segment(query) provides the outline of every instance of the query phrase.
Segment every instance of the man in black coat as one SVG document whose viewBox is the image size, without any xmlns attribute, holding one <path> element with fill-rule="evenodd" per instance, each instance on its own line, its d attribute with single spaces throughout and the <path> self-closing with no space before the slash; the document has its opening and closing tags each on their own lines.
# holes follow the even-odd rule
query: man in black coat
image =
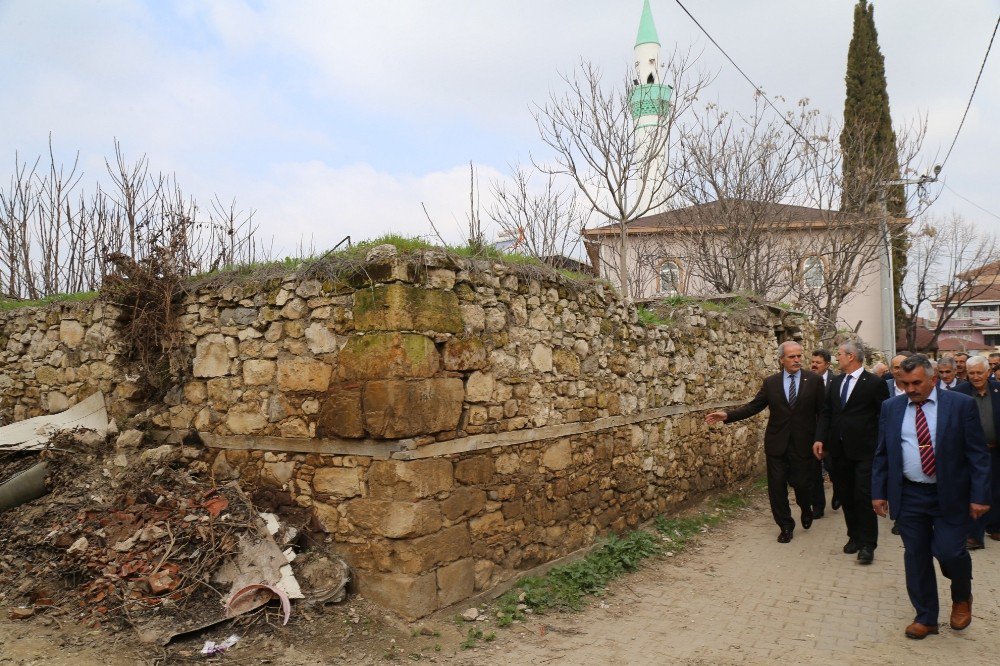
<svg viewBox="0 0 1000 666">
<path fill-rule="evenodd" d="M 803 352 L 802 345 L 787 340 L 778 347 L 778 354 L 783 370 L 765 378 L 756 396 L 748 403 L 732 410 L 711 412 L 706 417 L 707 423 L 736 422 L 760 413 L 766 406 L 769 410 L 769 418 L 764 437 L 769 498 L 773 517 L 780 529 L 778 540 L 781 544 L 791 541 L 795 524 L 788 501 L 788 485 L 794 489 L 796 502 L 801 510 L 801 524 L 807 530 L 813 522 L 811 503 L 814 463 L 810 455 L 810 446 L 815 437 L 816 422 L 823 404 L 824 390 L 822 381 L 818 375 L 802 369 Z"/>
<path fill-rule="evenodd" d="M 856 554 L 860 564 L 871 564 L 877 546 L 878 526 L 871 502 L 871 482 L 872 462 L 878 440 L 878 428 L 881 403 L 890 396 L 886 381 L 863 369 L 865 354 L 862 346 L 855 342 L 846 342 L 838 348 L 837 358 L 842 374 L 837 375 L 829 385 L 817 430 L 817 437 L 813 448 L 816 458 L 830 455 L 835 492 L 842 505 L 849 539 L 842 550 L 848 554 Z"/>
<path fill-rule="evenodd" d="M 966 370 L 969 380 L 956 386 L 954 391 L 968 395 L 975 400 L 986 443 L 990 453 L 991 463 L 991 510 L 974 523 L 967 540 L 967 549 L 972 550 L 984 548 L 984 538 L 987 532 L 992 540 L 1000 541 L 1000 448 L 997 441 L 1000 436 L 1000 382 L 990 378 L 990 366 L 986 357 L 977 355 L 968 358 Z"/>
</svg>

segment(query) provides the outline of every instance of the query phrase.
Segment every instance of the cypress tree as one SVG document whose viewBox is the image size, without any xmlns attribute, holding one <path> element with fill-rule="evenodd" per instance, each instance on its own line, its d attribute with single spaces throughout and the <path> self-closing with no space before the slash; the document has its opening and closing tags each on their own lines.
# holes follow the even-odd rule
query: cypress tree
<svg viewBox="0 0 1000 666">
<path fill-rule="evenodd" d="M 860 0 L 854 8 L 853 33 L 848 52 L 843 130 L 841 136 L 843 188 L 841 206 L 844 211 L 873 212 L 878 210 L 878 189 L 874 183 L 899 178 L 899 166 L 895 134 L 892 125 L 885 73 L 884 58 L 879 47 L 872 2 Z M 907 244 L 903 233 L 893 232 L 893 277 L 896 296 L 896 320 L 903 321 L 899 295 L 906 262 Z M 902 185 L 886 188 L 886 203 L 889 216 L 900 218 L 906 216 L 905 193 Z"/>
</svg>

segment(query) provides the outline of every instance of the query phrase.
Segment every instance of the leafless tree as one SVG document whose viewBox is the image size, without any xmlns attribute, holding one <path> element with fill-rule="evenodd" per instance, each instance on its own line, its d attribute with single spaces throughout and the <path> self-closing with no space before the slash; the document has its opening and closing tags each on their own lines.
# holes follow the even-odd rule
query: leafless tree
<svg viewBox="0 0 1000 666">
<path fill-rule="evenodd" d="M 708 76 L 694 72 L 695 58 L 689 53 L 675 52 L 668 61 L 666 72 L 676 91 L 669 113 L 656 116 L 656 120 L 639 126 L 633 116 L 629 96 L 633 89 L 626 79 L 616 85 L 607 85 L 599 68 L 584 60 L 574 72 L 563 76 L 566 92 L 552 94 L 546 103 L 535 106 L 534 115 L 541 139 L 554 152 L 552 161 L 535 161 L 536 167 L 545 174 L 567 178 L 574 184 L 593 210 L 618 228 L 617 277 L 623 296 L 629 299 L 635 284 L 634 276 L 629 275 L 629 224 L 651 212 L 669 205 L 678 191 L 677 162 L 683 157 L 676 153 L 677 138 L 673 130 L 678 118 L 683 117 L 709 80 Z"/>
<path fill-rule="evenodd" d="M 97 184 L 91 194 L 81 191 L 82 176 L 76 157 L 68 167 L 58 162 L 50 141 L 47 166 L 39 158 L 29 165 L 17 155 L 8 187 L 0 189 L 0 288 L 8 299 L 36 299 L 56 294 L 95 290 L 110 267 L 108 257 L 119 253 L 138 261 L 169 243 L 174 250 L 170 255 L 179 275 L 188 275 L 228 265 L 252 262 L 265 257 L 257 242 L 253 214 L 239 211 L 234 203 L 225 207 L 217 197 L 207 215 L 200 210 L 194 200 L 184 194 L 173 176 L 150 173 L 146 156 L 133 163 L 126 159 L 119 143 L 115 141 L 115 159 L 105 161 L 113 187 L 108 191 Z"/>
<path fill-rule="evenodd" d="M 927 345 L 932 347 L 959 309 L 1000 284 L 998 265 L 1000 261 L 1000 244 L 996 233 L 985 233 L 956 214 L 944 220 L 929 220 L 911 231 L 906 274 L 904 278 L 903 303 L 905 317 L 901 327 L 905 332 L 907 348 L 916 351 L 920 314 L 928 309 L 933 301 L 937 306 L 936 316 L 928 327 L 932 336 Z"/>
<path fill-rule="evenodd" d="M 525 168 L 519 166 L 512 169 L 512 175 L 510 181 L 497 181 L 492 184 L 493 201 L 487 211 L 489 217 L 512 242 L 515 250 L 543 261 L 551 261 L 555 257 L 571 256 L 578 250 L 582 231 L 591 215 L 590 207 L 580 200 L 579 191 L 569 186 L 559 187 L 553 175 L 547 173 L 541 186 L 533 187 L 532 174 Z"/>
</svg>

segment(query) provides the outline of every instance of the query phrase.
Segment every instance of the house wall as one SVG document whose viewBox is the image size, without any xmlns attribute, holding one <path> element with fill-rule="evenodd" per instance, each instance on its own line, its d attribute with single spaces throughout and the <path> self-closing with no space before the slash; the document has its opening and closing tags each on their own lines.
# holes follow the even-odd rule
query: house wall
<svg viewBox="0 0 1000 666">
<path fill-rule="evenodd" d="M 682 269 L 680 293 L 693 296 L 710 296 L 716 293 L 710 286 L 684 270 L 683 252 L 679 246 L 671 244 L 669 237 L 662 234 L 635 234 L 628 252 L 628 264 L 630 275 L 635 276 L 641 286 L 639 298 L 654 298 L 663 294 L 656 270 L 651 265 L 650 256 L 677 257 Z M 882 295 L 881 278 L 883 269 L 877 261 L 865 270 L 854 293 L 842 306 L 839 313 L 838 326 L 852 330 L 861 323 L 858 334 L 871 347 L 877 349 L 881 346 L 883 330 L 882 311 L 888 295 Z M 617 285 L 618 250 L 616 238 L 602 237 L 603 241 L 600 246 L 601 276 Z M 773 295 L 773 299 L 796 303 L 795 289 L 790 296 Z M 795 243 L 801 235 L 789 234 L 789 242 Z M 645 238 L 652 238 L 644 245 Z"/>
<path fill-rule="evenodd" d="M 412 618 L 455 603 L 532 567 L 567 554 L 610 531 L 620 531 L 678 507 L 700 493 L 745 480 L 761 463 L 761 417 L 730 426 L 706 427 L 704 412 L 746 401 L 777 366 L 775 329 L 796 333 L 807 347 L 813 344 L 809 323 L 756 309 L 736 314 L 685 306 L 672 313 L 670 325 L 647 328 L 613 290 L 599 282 L 576 282 L 548 269 L 459 260 L 432 251 L 405 258 L 390 256 L 345 268 L 314 266 L 288 275 L 197 290 L 186 297 L 179 325 L 188 355 L 174 390 L 135 416 L 161 440 L 201 442 L 216 479 L 237 479 L 250 491 L 267 491 L 291 508 L 305 509 L 354 568 L 361 593 Z M 0 390 L 0 399 L 20 418 L 65 406 L 100 387 L 120 421 L 137 411 L 134 383 L 123 374 L 111 343 L 116 315 L 100 302 L 81 307 L 26 311 L 3 319 L 7 347 L 0 361 L 0 375 L 16 378 Z M 55 404 L 53 391 L 67 398 Z"/>
</svg>

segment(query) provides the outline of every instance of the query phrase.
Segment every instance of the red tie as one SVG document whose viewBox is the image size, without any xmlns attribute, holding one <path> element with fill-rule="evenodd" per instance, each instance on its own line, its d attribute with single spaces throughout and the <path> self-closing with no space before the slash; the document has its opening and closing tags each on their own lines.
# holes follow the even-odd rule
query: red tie
<svg viewBox="0 0 1000 666">
<path fill-rule="evenodd" d="M 935 476 L 936 467 L 934 451 L 925 415 L 922 410 L 922 406 L 926 401 L 914 403 L 916 407 L 915 424 L 922 471 L 929 477 Z"/>
</svg>

